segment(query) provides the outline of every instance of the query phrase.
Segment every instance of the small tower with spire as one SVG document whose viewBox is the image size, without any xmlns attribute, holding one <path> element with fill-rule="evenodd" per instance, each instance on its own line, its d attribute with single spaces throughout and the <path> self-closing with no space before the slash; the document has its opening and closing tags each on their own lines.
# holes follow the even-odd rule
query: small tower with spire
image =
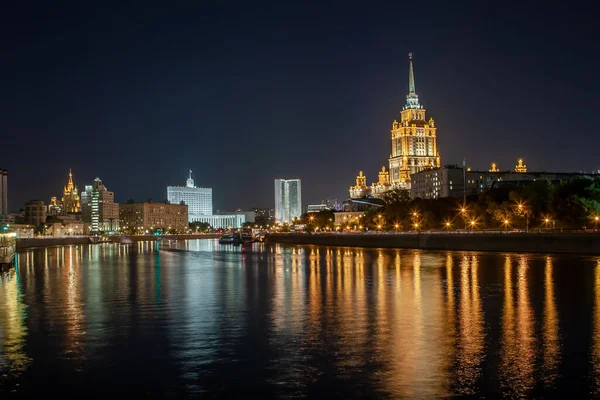
<svg viewBox="0 0 600 400">
<path fill-rule="evenodd" d="M 193 179 L 192 178 L 192 170 L 189 170 L 189 176 L 186 182 L 186 187 L 193 188 L 195 187 L 195 183 Z"/>
</svg>

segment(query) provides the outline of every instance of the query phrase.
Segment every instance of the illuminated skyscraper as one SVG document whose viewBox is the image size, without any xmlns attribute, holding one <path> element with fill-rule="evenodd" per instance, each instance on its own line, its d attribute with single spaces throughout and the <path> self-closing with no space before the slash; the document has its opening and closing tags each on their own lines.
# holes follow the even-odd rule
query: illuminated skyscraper
<svg viewBox="0 0 600 400">
<path fill-rule="evenodd" d="M 437 148 L 437 132 L 433 118 L 426 119 L 426 113 L 416 93 L 412 56 L 412 52 L 409 56 L 409 92 L 406 98 L 406 103 L 400 114 L 400 122 L 393 120 L 391 133 L 392 149 L 389 160 L 390 182 L 392 186 L 410 188 L 410 175 L 429 168 L 436 168 L 440 166 L 440 158 Z"/>
<path fill-rule="evenodd" d="M 96 178 L 92 185 L 85 185 L 85 191 L 81 193 L 82 213 L 82 218 L 84 223 L 89 227 L 89 231 L 94 234 L 101 232 L 117 231 L 119 228 L 119 204 L 114 202 L 114 192 L 109 191 L 103 184 L 100 178 Z"/>
<path fill-rule="evenodd" d="M 69 213 L 76 213 L 81 211 L 80 198 L 78 190 L 75 186 L 73 182 L 73 178 L 72 173 L 70 168 L 69 170 L 69 177 L 67 185 L 64 187 L 61 208 L 62 212 Z"/>
<path fill-rule="evenodd" d="M 387 170 L 383 167 L 379 174 L 378 182 L 374 183 L 370 186 L 367 186 L 365 177 L 361 171 L 357 177 L 356 186 L 351 186 L 349 192 L 350 198 L 358 198 L 368 195 L 376 197 L 381 197 L 388 191 L 392 189 L 411 189 L 411 175 L 420 171 L 440 167 L 440 158 L 437 148 L 437 131 L 433 118 L 426 119 L 426 111 L 420 103 L 416 93 L 412 54 L 409 53 L 409 92 L 406 97 L 406 102 L 400 114 L 400 122 L 393 120 L 391 134 L 391 151 L 389 159 L 389 169 Z"/>
<path fill-rule="evenodd" d="M 301 179 L 275 179 L 274 183 L 275 195 L 275 220 L 281 223 L 291 222 L 293 218 L 300 217 L 302 213 L 301 192 Z"/>
</svg>

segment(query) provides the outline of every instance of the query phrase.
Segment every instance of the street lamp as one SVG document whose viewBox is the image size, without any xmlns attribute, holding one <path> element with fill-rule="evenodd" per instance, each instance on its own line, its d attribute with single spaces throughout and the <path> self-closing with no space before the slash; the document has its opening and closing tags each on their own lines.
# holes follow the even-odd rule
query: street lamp
<svg viewBox="0 0 600 400">
<path fill-rule="evenodd" d="M 463 217 L 465 225 L 465 230 L 467 227 L 467 213 L 466 215 L 467 210 L 465 206 L 463 206 L 462 208 L 461 206 L 460 212 Z"/>
<path fill-rule="evenodd" d="M 508 219 L 504 219 L 503 224 L 505 226 L 505 230 L 509 229 L 508 228 L 508 226 L 510 222 Z"/>
<path fill-rule="evenodd" d="M 399 225 L 397 222 L 394 226 L 397 234 L 399 226 Z"/>
<path fill-rule="evenodd" d="M 470 222 L 471 228 L 475 229 L 473 228 L 475 228 L 476 222 L 475 220 L 471 220 Z"/>
<path fill-rule="evenodd" d="M 451 223 L 450 221 L 446 221 L 445 223 L 445 227 L 448 229 L 452 228 L 451 227 Z"/>
</svg>

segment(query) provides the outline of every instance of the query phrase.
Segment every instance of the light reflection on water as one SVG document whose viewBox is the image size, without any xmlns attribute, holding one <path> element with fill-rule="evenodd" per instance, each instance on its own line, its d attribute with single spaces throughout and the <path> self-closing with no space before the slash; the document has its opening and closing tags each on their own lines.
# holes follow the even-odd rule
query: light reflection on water
<svg viewBox="0 0 600 400">
<path fill-rule="evenodd" d="M 519 397 L 561 395 L 577 389 L 579 394 L 600 395 L 600 258 L 486 253 L 440 252 L 252 244 L 243 254 L 240 247 L 221 246 L 215 240 L 163 241 L 127 245 L 107 244 L 36 249 L 19 254 L 18 268 L 3 272 L 0 281 L 0 390 L 39 395 L 42 380 L 76 389 L 91 388 L 101 394 L 118 388 L 129 394 L 158 394 L 169 397 L 192 393 L 255 394 L 266 396 L 403 397 L 432 398 L 475 395 Z"/>
</svg>

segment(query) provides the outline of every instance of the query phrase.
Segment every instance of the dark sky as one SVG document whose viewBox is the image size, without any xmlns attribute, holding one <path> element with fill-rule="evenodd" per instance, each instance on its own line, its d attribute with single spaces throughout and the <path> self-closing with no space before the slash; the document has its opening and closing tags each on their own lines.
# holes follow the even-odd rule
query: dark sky
<svg viewBox="0 0 600 400">
<path fill-rule="evenodd" d="M 277 177 L 301 177 L 304 205 L 329 197 L 344 198 L 359 169 L 363 169 L 371 183 L 390 154 L 390 125 L 398 117 L 407 91 L 408 53 L 413 51 L 417 94 L 438 128 L 438 146 L 443 164 L 458 163 L 465 157 L 472 168 L 486 168 L 494 160 L 500 168 L 509 169 L 522 156 L 531 170 L 589 171 L 600 168 L 598 122 L 600 75 L 595 10 L 581 4 L 553 8 L 550 2 L 499 3 L 498 9 L 479 1 L 461 9 L 460 2 L 299 2 L 293 6 L 284 1 L 273 7 L 271 2 L 186 2 L 187 8 L 166 2 L 136 2 L 117 7 L 91 8 L 90 2 L 50 3 L 47 7 L 25 2 L 3 9 L 0 26 L 0 138 L 0 167 L 9 169 L 9 208 L 16 211 L 26 200 L 60 195 L 70 167 L 80 190 L 98 175 L 121 203 L 130 198 L 165 200 L 167 185 L 184 184 L 188 168 L 193 170 L 197 184 L 213 187 L 215 209 L 273 207 L 273 179 Z"/>
</svg>

